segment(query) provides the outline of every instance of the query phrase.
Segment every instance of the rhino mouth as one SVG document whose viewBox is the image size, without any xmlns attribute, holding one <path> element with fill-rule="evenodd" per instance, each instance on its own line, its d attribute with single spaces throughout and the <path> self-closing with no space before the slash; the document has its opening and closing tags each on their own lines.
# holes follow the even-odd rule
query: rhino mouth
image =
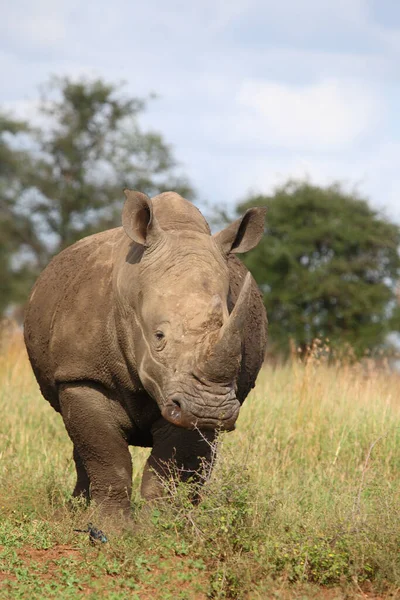
<svg viewBox="0 0 400 600">
<path fill-rule="evenodd" d="M 190 402 L 182 395 L 173 395 L 168 398 L 161 411 L 163 417 L 174 425 L 188 429 L 193 429 L 197 428 L 201 429 L 216 430 L 216 429 L 228 431 L 235 429 L 235 425 L 239 412 L 240 406 L 239 402 L 234 395 L 230 395 L 225 402 L 212 407 L 202 404 Z"/>
</svg>

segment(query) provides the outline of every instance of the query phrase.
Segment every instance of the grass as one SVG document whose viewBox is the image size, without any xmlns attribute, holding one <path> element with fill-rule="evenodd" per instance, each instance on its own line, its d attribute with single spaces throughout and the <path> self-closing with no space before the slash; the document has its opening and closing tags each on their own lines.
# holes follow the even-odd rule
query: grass
<svg viewBox="0 0 400 600">
<path fill-rule="evenodd" d="M 181 599 L 232 598 L 253 600 L 271 598 L 400 598 L 400 376 L 369 365 L 327 364 L 315 349 L 305 365 L 297 362 L 275 368 L 265 367 L 255 389 L 242 408 L 236 431 L 222 436 L 216 468 L 196 508 L 188 501 L 188 487 L 169 484 L 169 499 L 144 513 L 139 495 L 141 472 L 149 450 L 133 448 L 134 486 L 132 505 L 138 529 L 121 535 L 107 531 L 109 543 L 92 547 L 86 534 L 73 532 L 92 521 L 97 525 L 95 509 L 69 504 L 74 478 L 71 444 L 60 418 L 41 397 L 26 358 L 19 333 L 8 336 L 0 356 L 0 598 L 42 598 Z"/>
</svg>

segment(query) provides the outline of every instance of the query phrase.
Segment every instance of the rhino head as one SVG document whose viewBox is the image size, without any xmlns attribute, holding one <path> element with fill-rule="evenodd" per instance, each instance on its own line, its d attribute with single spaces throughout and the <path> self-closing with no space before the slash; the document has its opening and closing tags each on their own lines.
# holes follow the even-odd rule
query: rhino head
<svg viewBox="0 0 400 600">
<path fill-rule="evenodd" d="M 251 208 L 243 216 L 223 230 L 212 236 L 202 216 L 198 213 L 206 227 L 186 228 L 184 214 L 177 228 L 163 228 L 155 213 L 152 200 L 143 194 L 126 190 L 127 199 L 123 213 L 123 226 L 128 236 L 141 247 L 138 281 L 132 286 L 130 304 L 134 306 L 135 358 L 138 374 L 145 389 L 156 401 L 164 418 L 175 425 L 188 428 L 232 430 L 238 416 L 240 405 L 236 395 L 236 384 L 241 362 L 243 325 L 248 317 L 248 306 L 251 290 L 251 275 L 247 274 L 233 310 L 229 314 L 230 290 L 227 257 L 232 252 L 245 252 L 256 246 L 263 234 L 265 213 L 264 208 Z M 193 205 L 174 194 L 190 208 L 189 212 L 197 211 Z"/>
</svg>

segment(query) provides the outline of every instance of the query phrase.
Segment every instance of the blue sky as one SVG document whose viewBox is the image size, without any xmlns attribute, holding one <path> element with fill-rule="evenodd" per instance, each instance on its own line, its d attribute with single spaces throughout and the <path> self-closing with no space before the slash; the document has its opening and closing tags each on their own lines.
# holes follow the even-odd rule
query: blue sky
<svg viewBox="0 0 400 600">
<path fill-rule="evenodd" d="M 373 205 L 400 223 L 400 0 L 222 0 L 126 2 L 119 0 L 85 3 L 75 0 L 15 0 L 3 5 L 0 26 L 0 104 L 25 117 L 34 114 L 37 86 L 51 74 L 100 76 L 112 81 L 126 80 L 126 91 L 139 97 L 155 91 L 160 97 L 150 104 L 142 120 L 143 126 L 159 130 L 173 146 L 175 155 L 197 189 L 199 203 L 233 205 L 251 192 L 267 192 L 288 177 L 305 177 L 323 185 L 338 179 L 369 197 Z"/>
</svg>

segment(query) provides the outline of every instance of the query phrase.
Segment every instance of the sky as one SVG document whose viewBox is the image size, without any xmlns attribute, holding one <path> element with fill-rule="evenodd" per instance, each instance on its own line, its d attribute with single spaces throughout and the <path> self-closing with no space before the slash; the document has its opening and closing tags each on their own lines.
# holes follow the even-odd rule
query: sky
<svg viewBox="0 0 400 600">
<path fill-rule="evenodd" d="M 269 193 L 288 178 L 300 178 L 324 185 L 340 180 L 348 190 L 356 189 L 388 217 L 400 222 L 400 0 L 201 0 L 188 1 L 168 0 L 82 2 L 77 0 L 16 0 L 3 4 L 0 25 L 0 105 L 25 118 L 33 114 L 39 86 L 51 75 L 98 76 L 113 82 L 126 81 L 125 92 L 137 97 L 157 93 L 141 119 L 142 127 L 161 131 L 196 190 L 199 204 L 232 207 L 251 193 Z"/>
</svg>

